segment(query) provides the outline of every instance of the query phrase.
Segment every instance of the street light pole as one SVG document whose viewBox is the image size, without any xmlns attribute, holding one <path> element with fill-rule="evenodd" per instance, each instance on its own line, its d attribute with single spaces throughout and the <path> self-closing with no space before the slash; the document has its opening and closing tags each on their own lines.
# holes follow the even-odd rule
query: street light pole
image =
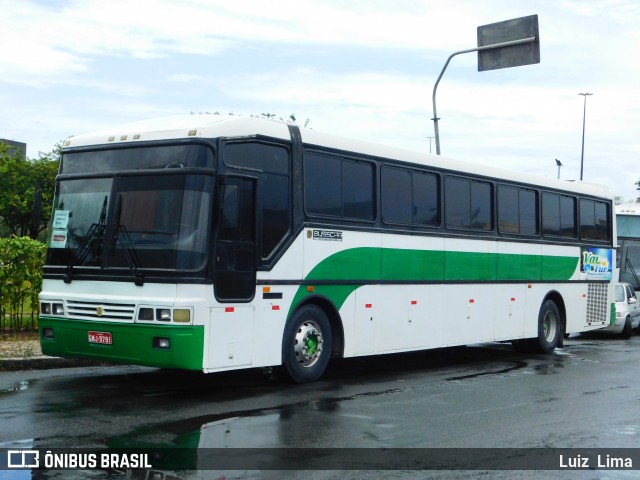
<svg viewBox="0 0 640 480">
<path fill-rule="evenodd" d="M 436 137 L 432 136 L 426 136 L 428 137 L 425 137 L 429 139 L 430 147 L 430 152 L 429 152 L 431 155 L 432 151 L 432 142 L 430 141 Z"/>
<path fill-rule="evenodd" d="M 557 178 L 560 179 L 560 168 L 563 166 L 560 160 L 556 159 L 555 160 L 556 164 L 558 168 L 558 173 Z"/>
<path fill-rule="evenodd" d="M 439 83 L 452 58 L 456 55 L 473 52 L 480 52 L 488 50 L 514 46 L 529 43 L 534 44 L 537 40 L 537 36 L 536 35 L 525 38 L 514 40 L 488 45 L 481 46 L 474 48 L 453 52 L 448 58 L 434 85 L 432 96 L 434 130 L 436 149 L 436 154 L 441 155 L 440 146 L 439 127 L 437 122 L 441 119 L 437 116 L 436 105 L 436 91 Z M 537 29 L 537 20 L 536 22 L 536 31 Z"/>
<path fill-rule="evenodd" d="M 586 93 L 581 93 L 577 94 L 584 97 L 583 118 L 582 141 L 581 163 L 580 176 L 580 180 L 583 181 L 583 174 L 584 152 L 584 143 L 585 131 L 586 109 L 586 102 L 587 96 L 593 95 L 593 93 L 585 92 Z"/>
</svg>

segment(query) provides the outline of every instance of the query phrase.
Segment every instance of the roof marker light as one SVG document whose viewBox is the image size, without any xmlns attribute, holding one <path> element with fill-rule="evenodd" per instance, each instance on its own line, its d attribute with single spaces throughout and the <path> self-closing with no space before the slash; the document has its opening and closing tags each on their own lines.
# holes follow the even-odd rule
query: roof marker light
<svg viewBox="0 0 640 480">
<path fill-rule="evenodd" d="M 134 134 L 133 137 L 134 140 L 140 139 L 140 134 Z"/>
<path fill-rule="evenodd" d="M 111 142 L 115 140 L 115 137 L 114 136 L 110 136 L 109 138 L 108 136 L 108 141 Z"/>
<path fill-rule="evenodd" d="M 123 135 L 120 137 L 120 141 L 124 141 L 127 140 L 127 135 Z"/>
<path fill-rule="evenodd" d="M 188 136 L 196 136 L 197 132 L 197 130 L 195 129 L 193 129 L 188 132 Z"/>
</svg>

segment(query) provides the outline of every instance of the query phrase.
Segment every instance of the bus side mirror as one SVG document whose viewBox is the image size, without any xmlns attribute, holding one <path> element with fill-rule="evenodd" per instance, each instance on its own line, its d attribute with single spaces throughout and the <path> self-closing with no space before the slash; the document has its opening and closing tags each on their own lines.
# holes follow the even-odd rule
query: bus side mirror
<svg viewBox="0 0 640 480">
<path fill-rule="evenodd" d="M 635 304 L 637 303 L 637 299 L 633 297 L 631 297 L 628 299 L 628 303 L 631 304 Z"/>
<path fill-rule="evenodd" d="M 239 201 L 239 189 L 237 185 L 226 185 L 222 187 L 224 188 L 222 196 L 223 200 L 220 218 L 220 228 L 231 229 L 236 228 L 238 223 Z"/>
</svg>

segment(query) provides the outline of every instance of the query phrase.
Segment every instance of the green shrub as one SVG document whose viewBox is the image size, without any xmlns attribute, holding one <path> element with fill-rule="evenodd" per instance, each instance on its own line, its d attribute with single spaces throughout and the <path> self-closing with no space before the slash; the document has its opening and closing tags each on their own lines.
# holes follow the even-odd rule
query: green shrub
<svg viewBox="0 0 640 480">
<path fill-rule="evenodd" d="M 12 236 L 8 238 L 0 238 L 0 331 L 13 331 L 37 328 L 38 296 L 42 286 L 42 272 L 46 254 L 46 245 L 26 237 Z"/>
</svg>

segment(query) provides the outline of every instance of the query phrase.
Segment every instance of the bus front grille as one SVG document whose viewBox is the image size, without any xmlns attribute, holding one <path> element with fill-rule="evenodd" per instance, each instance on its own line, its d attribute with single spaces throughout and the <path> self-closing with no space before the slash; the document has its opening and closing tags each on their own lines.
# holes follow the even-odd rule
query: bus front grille
<svg viewBox="0 0 640 480">
<path fill-rule="evenodd" d="M 133 321 L 135 314 L 135 304 L 101 303 L 75 301 L 67 301 L 66 306 L 66 310 L 68 318 L 81 319 L 110 320 Z"/>
</svg>

